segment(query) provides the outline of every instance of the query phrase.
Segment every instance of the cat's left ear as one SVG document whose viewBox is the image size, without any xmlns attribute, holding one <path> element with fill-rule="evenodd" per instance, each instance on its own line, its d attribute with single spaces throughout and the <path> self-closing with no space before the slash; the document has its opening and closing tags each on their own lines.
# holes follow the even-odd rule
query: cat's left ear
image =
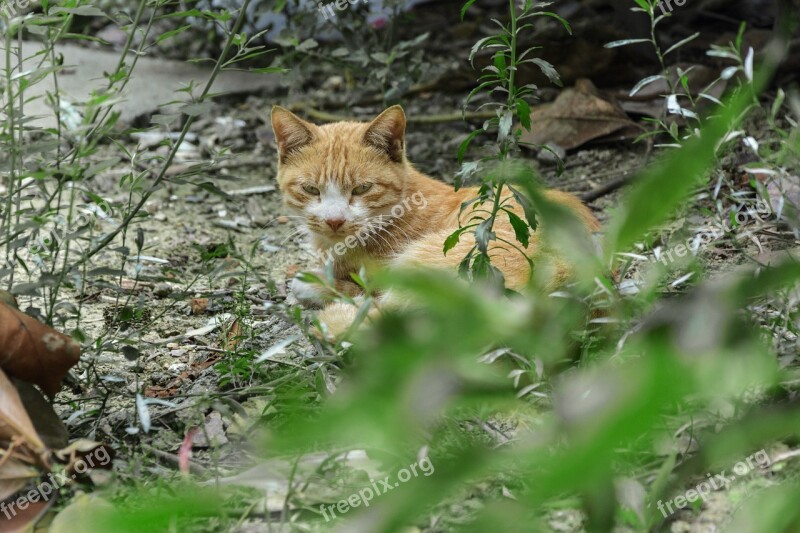
<svg viewBox="0 0 800 533">
<path fill-rule="evenodd" d="M 371 122 L 365 135 L 365 142 L 369 145 L 373 146 L 385 152 L 392 161 L 399 163 L 403 162 L 405 157 L 405 144 L 404 140 L 406 125 L 406 116 L 401 106 L 396 105 L 387 109 Z"/>
<path fill-rule="evenodd" d="M 283 107 L 275 106 L 272 109 L 271 120 L 278 147 L 280 162 L 285 162 L 290 154 L 313 142 L 315 126 L 301 119 Z"/>
</svg>

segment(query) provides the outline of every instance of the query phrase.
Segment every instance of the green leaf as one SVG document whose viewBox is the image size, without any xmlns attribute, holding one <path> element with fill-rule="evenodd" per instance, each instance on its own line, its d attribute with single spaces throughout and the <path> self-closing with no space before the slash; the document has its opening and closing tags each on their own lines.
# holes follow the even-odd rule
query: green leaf
<svg viewBox="0 0 800 533">
<path fill-rule="evenodd" d="M 460 144 L 457 155 L 457 159 L 459 163 L 462 163 L 468 149 L 473 139 L 485 131 L 483 129 L 479 129 L 470 133 L 466 139 Z"/>
<path fill-rule="evenodd" d="M 491 217 L 486 219 L 478 225 L 475 231 L 475 237 L 477 246 L 481 254 L 488 254 L 489 241 L 496 240 L 496 234 L 492 230 L 494 219 L 495 218 Z"/>
<path fill-rule="evenodd" d="M 252 68 L 248 69 L 248 72 L 259 73 L 277 73 L 284 74 L 289 72 L 291 70 L 281 67 L 263 67 L 259 68 Z"/>
<path fill-rule="evenodd" d="M 538 221 L 536 216 L 536 212 L 530 199 L 518 190 L 511 186 L 508 187 L 517 202 L 522 208 L 530 228 L 534 230 L 538 227 Z"/>
<path fill-rule="evenodd" d="M 55 7 L 51 10 L 51 14 L 62 13 L 67 13 L 80 16 L 93 17 L 103 17 L 108 18 L 107 14 L 99 8 L 91 6 L 80 6 L 72 8 L 64 7 Z"/>
<path fill-rule="evenodd" d="M 158 36 L 156 40 L 156 44 L 162 43 L 162 42 L 167 40 L 183 32 L 192 27 L 190 23 L 189 25 L 185 25 L 175 29 L 165 32 Z"/>
<path fill-rule="evenodd" d="M 309 38 L 304 41 L 297 46 L 296 50 L 301 52 L 305 52 L 315 48 L 319 45 L 317 41 L 313 39 Z"/>
<path fill-rule="evenodd" d="M 463 21 L 467 11 L 475 2 L 477 0 L 468 0 L 462 7 L 460 12 L 461 20 Z"/>
<path fill-rule="evenodd" d="M 645 234 L 667 219 L 705 175 L 715 162 L 717 144 L 742 120 L 754 97 L 751 86 L 747 86 L 745 90 L 739 91 L 726 107 L 704 127 L 699 137 L 693 137 L 660 164 L 652 167 L 639 177 L 637 185 L 621 204 L 622 208 L 616 214 L 607 231 L 608 252 L 614 253 L 626 250 Z"/>
<path fill-rule="evenodd" d="M 571 36 L 572 34 L 572 30 L 570 25 L 567 20 L 562 17 L 556 13 L 547 11 L 532 13 L 532 16 L 544 16 L 552 18 L 559 21 Z"/>
<path fill-rule="evenodd" d="M 529 245 L 530 229 L 527 223 L 524 221 L 517 215 L 510 210 L 504 209 L 514 230 L 516 238 L 526 249 Z"/>
<path fill-rule="evenodd" d="M 467 227 L 461 227 L 455 231 L 447 237 L 444 243 L 443 250 L 444 255 L 458 244 L 460 237 L 463 232 L 467 230 Z"/>
<path fill-rule="evenodd" d="M 564 85 L 563 84 L 558 73 L 553 65 L 543 59 L 539 58 L 532 58 L 532 62 L 538 65 L 543 74 L 545 74 L 551 82 L 560 87 Z"/>
<path fill-rule="evenodd" d="M 665 79 L 664 75 L 654 75 L 645 78 L 639 81 L 634 87 L 629 94 L 629 96 L 633 96 L 643 89 L 643 88 L 652 83 L 660 79 Z"/>
<path fill-rule="evenodd" d="M 227 193 L 218 188 L 214 183 L 210 182 L 203 182 L 201 183 L 195 183 L 194 185 L 203 190 L 218 196 L 225 197 L 230 197 Z"/>
<path fill-rule="evenodd" d="M 700 32 L 698 32 L 676 43 L 669 48 L 664 54 L 665 57 L 672 52 L 676 50 L 700 36 Z"/>
<path fill-rule="evenodd" d="M 643 43 L 648 43 L 651 41 L 647 39 L 623 39 L 625 40 L 620 40 L 609 42 L 604 45 L 605 48 L 613 48 L 625 46 L 632 44 Z"/>
<path fill-rule="evenodd" d="M 517 99 L 515 103 L 516 107 L 517 116 L 522 126 L 525 130 L 530 131 L 532 126 L 531 121 L 531 111 L 530 107 L 526 101 L 522 99 Z"/>
</svg>

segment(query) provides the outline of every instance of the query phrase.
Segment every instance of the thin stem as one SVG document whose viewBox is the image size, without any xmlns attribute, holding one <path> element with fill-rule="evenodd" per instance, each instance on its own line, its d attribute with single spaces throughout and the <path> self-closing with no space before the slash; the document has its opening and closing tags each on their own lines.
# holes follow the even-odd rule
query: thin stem
<svg viewBox="0 0 800 533">
<path fill-rule="evenodd" d="M 144 192 L 141 199 L 116 228 L 99 241 L 97 245 L 83 256 L 80 262 L 85 262 L 108 246 L 119 233 L 135 218 L 158 187 L 163 182 L 179 148 L 195 120 L 196 116 L 188 116 L 180 134 L 150 189 Z M 201 103 L 206 99 L 214 82 L 219 74 L 222 66 L 232 47 L 234 39 L 244 20 L 250 0 L 244 0 L 233 29 L 228 37 L 223 51 L 219 57 L 203 90 L 196 102 Z"/>
</svg>

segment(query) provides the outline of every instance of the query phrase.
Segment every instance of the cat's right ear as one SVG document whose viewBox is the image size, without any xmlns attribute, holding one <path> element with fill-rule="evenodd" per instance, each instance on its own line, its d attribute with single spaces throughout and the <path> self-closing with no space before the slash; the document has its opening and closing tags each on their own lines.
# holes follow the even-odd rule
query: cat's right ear
<svg viewBox="0 0 800 533">
<path fill-rule="evenodd" d="M 272 125 L 278 148 L 279 156 L 281 163 L 284 163 L 290 154 L 295 151 L 312 142 L 314 138 L 314 132 L 315 126 L 301 119 L 285 108 L 278 106 L 273 106 L 271 116 Z"/>
</svg>

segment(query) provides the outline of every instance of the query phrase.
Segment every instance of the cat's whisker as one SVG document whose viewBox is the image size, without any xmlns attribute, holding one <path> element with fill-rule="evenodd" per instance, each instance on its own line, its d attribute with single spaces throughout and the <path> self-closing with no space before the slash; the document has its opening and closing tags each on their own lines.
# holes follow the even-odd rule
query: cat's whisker
<svg viewBox="0 0 800 533">
<path fill-rule="evenodd" d="M 389 220 L 389 227 L 393 228 L 403 233 L 403 234 L 410 242 L 416 238 L 420 238 L 424 237 L 424 233 L 414 228 L 409 227 L 403 228 L 394 220 Z M 410 230 L 411 234 L 408 234 Z M 389 232 L 388 228 L 384 228 L 388 230 Z"/>
<path fill-rule="evenodd" d="M 396 235 L 385 228 L 380 228 L 387 233 L 385 234 L 393 240 L 391 244 L 388 239 L 379 233 L 375 233 L 376 236 L 380 236 L 384 242 L 386 242 L 388 247 L 390 251 L 397 254 L 400 250 L 408 241 L 401 242 L 399 238 Z"/>
<path fill-rule="evenodd" d="M 382 220 L 374 224 L 369 224 L 366 226 L 368 234 L 382 231 L 395 239 L 395 242 L 399 242 L 394 234 L 386 227 L 392 221 L 389 219 L 385 220 Z"/>
<path fill-rule="evenodd" d="M 301 235 L 308 236 L 309 232 L 308 228 L 304 227 L 300 227 L 295 229 L 281 241 L 281 244 L 284 244 L 295 237 Z"/>
<path fill-rule="evenodd" d="M 393 246 L 391 242 L 390 242 L 384 237 L 379 233 L 375 232 L 371 232 L 367 234 L 367 235 L 369 239 L 381 246 L 378 242 L 376 238 L 380 238 L 383 242 L 385 242 L 387 247 L 392 250 Z"/>
</svg>

